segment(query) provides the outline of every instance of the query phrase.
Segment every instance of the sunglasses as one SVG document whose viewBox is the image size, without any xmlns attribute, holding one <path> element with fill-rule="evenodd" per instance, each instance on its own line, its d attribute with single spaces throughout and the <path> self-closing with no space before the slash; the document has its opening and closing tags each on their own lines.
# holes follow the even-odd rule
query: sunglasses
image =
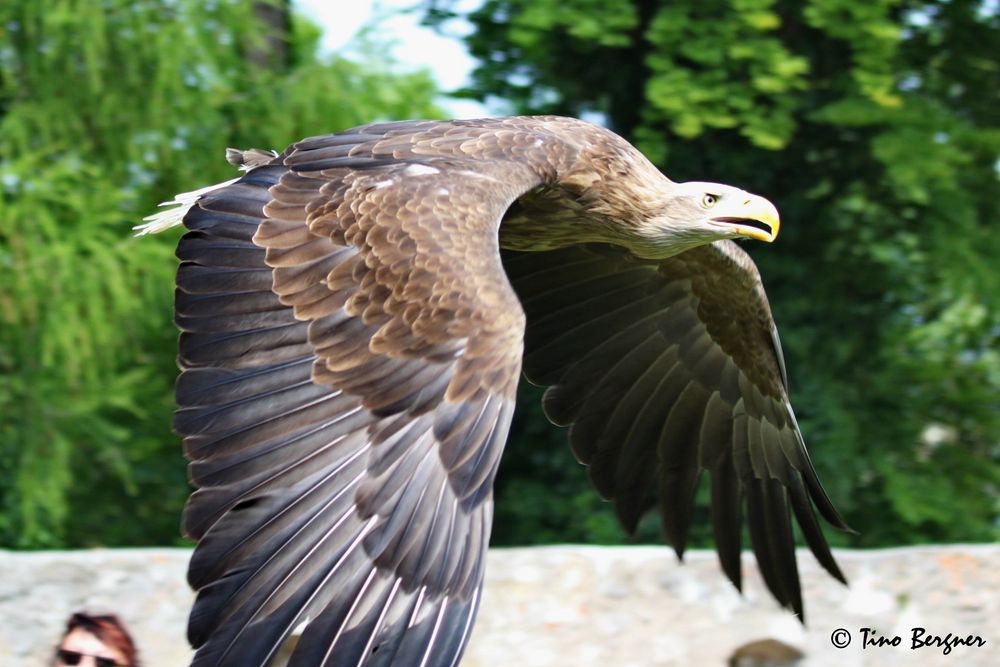
<svg viewBox="0 0 1000 667">
<path fill-rule="evenodd" d="M 57 655 L 60 661 L 66 665 L 73 666 L 80 664 L 83 657 L 93 657 L 97 667 L 126 667 L 116 662 L 114 658 L 102 657 L 88 654 L 84 654 L 79 652 L 59 649 Z"/>
</svg>

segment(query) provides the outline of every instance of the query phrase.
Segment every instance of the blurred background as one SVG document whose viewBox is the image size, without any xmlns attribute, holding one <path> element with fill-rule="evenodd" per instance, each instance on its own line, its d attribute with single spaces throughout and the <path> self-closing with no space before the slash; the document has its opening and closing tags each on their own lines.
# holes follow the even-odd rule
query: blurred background
<svg viewBox="0 0 1000 667">
<path fill-rule="evenodd" d="M 379 119 L 518 113 L 562 113 L 605 124 L 638 145 L 673 180 L 719 180 L 765 195 L 780 207 L 784 223 L 777 244 L 746 246 L 760 266 L 784 344 L 793 402 L 820 475 L 856 535 L 830 534 L 836 545 L 858 547 L 995 540 L 1000 532 L 1000 241 L 996 218 L 1000 204 L 1000 4 L 995 0 L 433 0 L 401 2 L 308 2 L 233 0 L 6 0 L 0 4 L 0 547 L 25 550 L 182 544 L 179 515 L 188 490 L 180 444 L 170 429 L 177 335 L 171 320 L 177 231 L 135 240 L 129 229 L 172 195 L 233 177 L 223 153 L 227 146 L 283 149 L 291 141 Z M 495 545 L 577 542 L 612 544 L 627 540 L 574 461 L 562 433 L 544 421 L 534 388 L 525 387 L 497 486 Z M 692 545 L 710 546 L 708 520 L 694 522 Z M 637 542 L 658 542 L 655 525 L 642 525 Z M 696 511 L 707 518 L 707 498 L 701 497 Z"/>
</svg>

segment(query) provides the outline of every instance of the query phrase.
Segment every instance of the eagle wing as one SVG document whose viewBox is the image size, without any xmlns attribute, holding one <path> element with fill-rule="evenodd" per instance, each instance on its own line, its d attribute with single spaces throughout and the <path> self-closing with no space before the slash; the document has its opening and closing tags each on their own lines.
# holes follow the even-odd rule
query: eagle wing
<svg viewBox="0 0 1000 667">
<path fill-rule="evenodd" d="M 687 541 L 695 493 L 703 470 L 708 472 L 711 486 L 711 519 L 721 565 L 738 589 L 741 585 L 740 554 L 744 500 L 751 539 L 764 580 L 779 602 L 803 615 L 790 518 L 793 512 L 809 546 L 823 566 L 836 578 L 844 580 L 813 513 L 813 502 L 827 520 L 846 529 L 816 476 L 788 399 L 783 360 L 775 327 L 756 266 L 736 244 L 724 240 L 660 261 L 643 260 L 612 246 L 573 246 L 545 253 L 505 253 L 504 265 L 527 314 L 524 373 L 532 383 L 548 386 L 543 398 L 546 415 L 556 424 L 567 426 L 574 455 L 587 466 L 593 483 L 604 498 L 611 499 L 624 526 L 632 532 L 645 510 L 659 506 L 664 534 L 681 556 Z"/>
<path fill-rule="evenodd" d="M 175 428 L 183 437 L 194 491 L 184 512 L 184 530 L 198 541 L 187 575 L 198 596 L 189 621 L 189 638 L 197 650 L 193 665 L 265 665 L 298 627 L 305 626 L 290 665 L 456 665 L 466 644 L 478 604 L 492 513 L 492 482 L 511 419 L 522 354 L 524 315 L 500 264 L 497 230 L 504 211 L 518 195 L 540 183 L 539 171 L 515 160 L 467 161 L 465 154 L 506 156 L 538 147 L 518 134 L 421 122 L 369 126 L 297 143 L 270 164 L 257 167 L 236 182 L 203 195 L 183 219 L 189 231 L 180 242 L 175 316 L 181 333 Z"/>
<path fill-rule="evenodd" d="M 603 160 L 579 160 L 582 147 L 607 140 L 609 155 L 625 149 L 605 135 L 577 137 L 578 122 L 545 118 L 375 124 L 299 142 L 269 162 L 255 159 L 242 179 L 191 195 L 179 255 L 176 319 L 182 331 L 175 429 L 183 435 L 194 491 L 185 510 L 184 530 L 198 541 L 187 576 L 199 594 L 188 625 L 197 665 L 266 665 L 297 629 L 302 629 L 290 665 L 457 665 L 479 603 L 492 511 L 492 483 L 510 422 L 523 351 L 528 378 L 548 386 L 545 409 L 556 423 L 569 425 L 572 446 L 629 529 L 652 504 L 660 502 L 667 538 L 684 551 L 695 488 L 702 469 L 711 476 L 712 518 L 724 570 L 737 585 L 743 498 L 763 577 L 780 602 L 802 613 L 789 516 L 794 512 L 810 546 L 830 572 L 842 579 L 813 514 L 813 503 L 830 522 L 843 525 L 818 483 L 788 401 L 776 334 L 755 267 L 734 244 L 718 243 L 659 262 L 636 259 L 623 250 L 598 245 L 500 256 L 498 230 L 512 202 L 553 182 L 574 163 L 573 187 L 599 181 Z"/>
</svg>

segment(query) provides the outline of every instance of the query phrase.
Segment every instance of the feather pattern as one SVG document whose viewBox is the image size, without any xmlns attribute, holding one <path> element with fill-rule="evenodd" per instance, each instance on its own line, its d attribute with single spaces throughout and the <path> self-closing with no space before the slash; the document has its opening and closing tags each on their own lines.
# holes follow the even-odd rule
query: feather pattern
<svg viewBox="0 0 1000 667">
<path fill-rule="evenodd" d="M 787 399 L 783 360 L 760 282 L 751 260 L 729 242 L 694 248 L 688 240 L 666 260 L 638 259 L 650 250 L 650 220 L 673 201 L 671 182 L 617 135 L 571 119 L 544 117 L 378 123 L 296 142 L 282 153 L 230 150 L 227 157 L 246 173 L 239 179 L 177 197 L 181 209 L 157 215 L 143 233 L 182 219 L 188 231 L 178 245 L 176 321 L 181 330 L 175 428 L 182 435 L 194 490 L 185 509 L 183 529 L 198 542 L 187 576 L 198 595 L 188 626 L 197 665 L 266 666 L 297 633 L 290 665 L 455 667 L 461 658 L 479 606 L 492 513 L 492 487 L 512 417 L 521 365 L 530 380 L 547 386 L 543 408 L 554 423 L 569 426 L 570 446 L 630 530 L 650 507 L 660 507 L 664 533 L 680 555 L 685 550 L 694 494 L 703 471 L 710 477 L 713 525 L 723 569 L 737 586 L 743 508 L 764 578 L 778 601 L 802 613 L 790 522 L 793 513 L 822 565 L 842 579 L 812 510 L 841 525 L 813 470 Z"/>
<path fill-rule="evenodd" d="M 547 252 L 505 252 L 505 267 L 528 315 L 524 371 L 530 381 L 548 386 L 544 398 L 545 413 L 557 424 L 569 426 L 570 443 L 603 496 L 614 501 L 620 520 L 632 532 L 645 511 L 659 504 L 664 535 L 680 556 L 685 551 L 695 493 L 702 471 L 708 471 L 711 488 L 711 519 L 723 571 L 740 588 L 741 508 L 746 507 L 752 541 L 766 583 L 780 603 L 803 615 L 790 521 L 793 513 L 818 561 L 835 577 L 844 581 L 814 516 L 814 506 L 837 527 L 847 529 L 819 485 L 788 402 L 783 360 L 758 273 L 749 257 L 730 241 L 721 241 L 663 260 L 643 260 L 614 247 L 578 245 Z M 642 294 L 623 301 L 620 291 L 625 281 L 643 286 Z"/>
</svg>

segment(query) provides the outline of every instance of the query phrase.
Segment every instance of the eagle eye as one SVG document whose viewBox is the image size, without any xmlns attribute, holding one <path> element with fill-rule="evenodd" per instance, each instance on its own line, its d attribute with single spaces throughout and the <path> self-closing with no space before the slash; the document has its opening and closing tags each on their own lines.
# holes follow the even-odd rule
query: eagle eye
<svg viewBox="0 0 1000 667">
<path fill-rule="evenodd" d="M 706 193 L 702 199 L 702 205 L 707 208 L 714 206 L 717 202 L 719 198 L 718 196 L 710 193 Z"/>
</svg>

